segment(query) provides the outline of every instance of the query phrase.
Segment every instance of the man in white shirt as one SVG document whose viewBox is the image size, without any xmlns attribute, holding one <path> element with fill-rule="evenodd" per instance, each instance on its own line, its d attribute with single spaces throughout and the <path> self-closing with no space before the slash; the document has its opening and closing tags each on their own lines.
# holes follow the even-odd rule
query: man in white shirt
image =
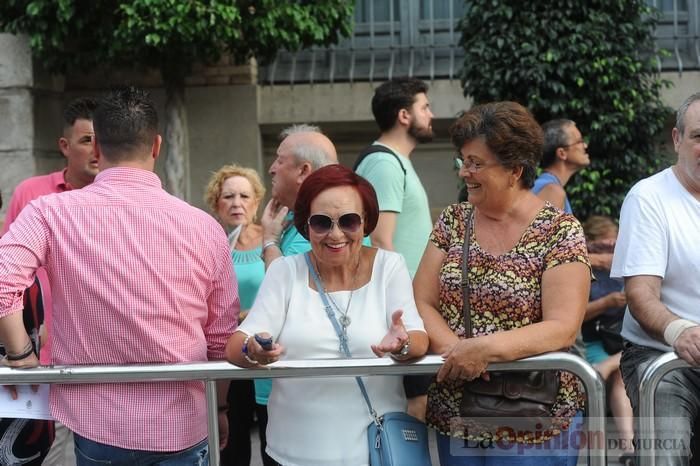
<svg viewBox="0 0 700 466">
<path fill-rule="evenodd" d="M 654 359 L 665 352 L 674 351 L 693 367 L 700 365 L 700 92 L 685 100 L 678 110 L 676 124 L 672 132 L 674 146 L 678 159 L 675 165 L 636 184 L 629 192 L 622 206 L 619 234 L 610 276 L 624 277 L 628 306 L 621 335 L 627 340 L 620 365 L 627 392 L 637 417 L 639 408 L 638 387 L 643 372 Z M 659 385 L 656 397 L 656 438 L 663 441 L 656 448 L 656 465 L 688 465 L 690 455 L 690 438 L 700 407 L 700 373 L 694 368 L 670 372 Z M 635 439 L 643 445 L 645 432 L 636 432 Z"/>
</svg>

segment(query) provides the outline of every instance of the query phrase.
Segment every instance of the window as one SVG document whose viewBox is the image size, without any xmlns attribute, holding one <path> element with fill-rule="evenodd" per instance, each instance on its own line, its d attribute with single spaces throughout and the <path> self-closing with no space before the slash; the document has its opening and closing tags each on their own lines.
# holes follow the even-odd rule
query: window
<svg viewBox="0 0 700 466">
<path fill-rule="evenodd" d="M 457 79 L 464 53 L 459 44 L 461 32 L 454 28 L 467 9 L 465 0 L 356 0 L 354 35 L 333 47 L 301 51 L 296 53 L 281 52 L 272 65 L 262 68 L 259 75 L 262 82 L 275 83 L 299 83 L 349 81 L 382 81 L 392 76 L 409 75 L 427 79 L 442 78 Z M 655 33 L 657 47 L 671 53 L 662 59 L 661 66 L 663 70 L 677 70 L 700 69 L 700 0 L 646 0 L 648 5 L 658 8 L 663 14 Z"/>
</svg>

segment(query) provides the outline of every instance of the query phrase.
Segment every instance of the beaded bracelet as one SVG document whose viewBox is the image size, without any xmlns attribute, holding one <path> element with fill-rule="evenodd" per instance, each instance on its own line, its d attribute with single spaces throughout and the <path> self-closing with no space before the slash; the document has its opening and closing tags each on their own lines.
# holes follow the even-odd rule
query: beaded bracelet
<svg viewBox="0 0 700 466">
<path fill-rule="evenodd" d="M 262 255 L 264 255 L 265 251 L 269 248 L 274 246 L 279 248 L 279 242 L 276 240 L 268 240 L 262 245 L 261 254 Z"/>
<path fill-rule="evenodd" d="M 5 358 L 9 361 L 19 361 L 25 359 L 34 354 L 34 350 L 33 346 L 30 341 L 25 348 L 22 353 L 18 354 L 12 354 L 8 352 L 6 353 Z"/>
<path fill-rule="evenodd" d="M 253 335 L 247 335 L 243 342 L 242 351 L 243 357 L 251 364 L 255 365 L 259 365 L 259 362 L 249 357 L 248 352 L 248 343 L 252 336 Z"/>
</svg>

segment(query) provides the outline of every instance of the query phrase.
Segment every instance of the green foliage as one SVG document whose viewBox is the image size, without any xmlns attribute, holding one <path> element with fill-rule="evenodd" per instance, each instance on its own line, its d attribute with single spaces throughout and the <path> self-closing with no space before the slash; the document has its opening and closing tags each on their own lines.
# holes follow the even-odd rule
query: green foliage
<svg viewBox="0 0 700 466">
<path fill-rule="evenodd" d="M 86 70 L 98 65 L 107 65 L 132 68 L 136 66 L 159 68 L 167 84 L 179 86 L 195 62 L 212 63 L 219 59 L 222 53 L 230 53 L 240 62 L 252 55 L 263 61 L 270 59 L 281 48 L 293 50 L 317 44 L 329 44 L 350 33 L 354 2 L 350 0 L 297 1 L 281 0 L 236 1 L 204 0 L 1 0 L 0 5 L 0 31 L 28 34 L 34 55 L 49 71 L 58 72 L 76 68 Z"/>
<path fill-rule="evenodd" d="M 515 2 L 503 0 L 472 0 L 461 24 L 463 48 L 467 51 L 461 76 L 465 95 L 471 95 L 476 103 L 500 100 L 515 100 L 528 107 L 540 122 L 562 117 L 573 119 L 588 141 L 592 164 L 569 181 L 567 189 L 577 216 L 583 219 L 594 212 L 617 216 L 624 196 L 634 182 L 660 169 L 665 160 L 657 151 L 655 142 L 669 115 L 669 110 L 662 102 L 659 92 L 670 83 L 660 79 L 654 52 L 653 29 L 658 18 L 643 0 L 548 0 L 528 2 Z"/>
<path fill-rule="evenodd" d="M 243 37 L 254 42 L 256 48 L 246 47 L 234 47 L 233 50 L 238 59 L 250 54 L 249 50 L 253 50 L 255 56 L 263 60 L 272 58 L 282 43 L 287 50 L 297 50 L 316 45 L 329 45 L 337 41 L 338 36 L 349 36 L 352 31 L 352 19 L 354 8 L 354 0 L 293 1 L 285 0 L 263 0 L 246 2 L 249 6 L 241 9 L 243 20 L 241 30 Z"/>
</svg>

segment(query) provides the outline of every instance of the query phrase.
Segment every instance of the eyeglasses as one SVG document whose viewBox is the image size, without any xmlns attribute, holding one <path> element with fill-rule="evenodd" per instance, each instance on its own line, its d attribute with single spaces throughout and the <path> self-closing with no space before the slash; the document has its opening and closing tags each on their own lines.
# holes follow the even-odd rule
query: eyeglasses
<svg viewBox="0 0 700 466">
<path fill-rule="evenodd" d="M 331 232 L 331 231 L 336 224 L 340 230 L 346 233 L 354 233 L 358 231 L 363 222 L 362 216 L 356 213 L 348 213 L 341 215 L 336 221 L 326 214 L 315 214 L 310 216 L 307 222 L 308 225 L 313 232 L 320 235 L 325 235 Z"/>
<path fill-rule="evenodd" d="M 586 144 L 585 140 L 581 139 L 573 143 L 561 146 L 562 148 L 566 148 L 574 146 L 580 144 Z"/>
<path fill-rule="evenodd" d="M 480 172 L 481 170 L 490 166 L 499 165 L 499 163 L 495 162 L 487 163 L 478 161 L 474 161 L 470 159 L 464 160 L 459 156 L 454 157 L 454 165 L 456 170 L 460 171 L 464 169 L 472 173 Z"/>
</svg>

